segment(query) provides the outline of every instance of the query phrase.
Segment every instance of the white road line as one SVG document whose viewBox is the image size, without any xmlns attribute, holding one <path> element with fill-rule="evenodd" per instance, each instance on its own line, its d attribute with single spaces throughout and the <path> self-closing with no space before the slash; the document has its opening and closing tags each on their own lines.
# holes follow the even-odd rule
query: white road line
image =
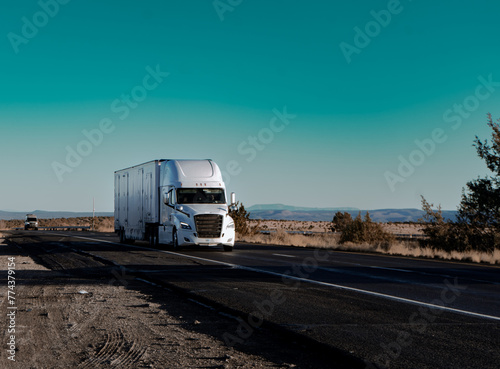
<svg viewBox="0 0 500 369">
<path fill-rule="evenodd" d="M 372 266 L 368 266 L 369 268 L 380 269 L 393 271 L 397 271 L 409 273 L 412 273 L 413 271 L 401 269 L 392 268 L 386 267 Z"/>
<path fill-rule="evenodd" d="M 445 274 L 432 273 L 413 270 L 407 270 L 394 268 L 374 266 L 367 266 L 368 267 L 376 269 L 382 269 L 398 271 L 402 272 L 411 273 L 428 276 L 436 277 L 449 278 L 453 278 L 453 276 Z M 484 280 L 476 279 L 465 277 L 461 279 L 474 282 L 478 282 L 497 285 L 500 285 L 500 283 L 498 282 Z M 352 265 L 363 267 L 365 266 L 359 263 L 340 261 L 335 260 L 336 263 Z M 459 269 L 453 271 L 461 272 Z"/>
<path fill-rule="evenodd" d="M 292 255 L 280 254 L 275 253 L 271 255 L 278 256 L 279 256 L 291 258 L 295 258 L 297 257 Z"/>
<path fill-rule="evenodd" d="M 169 251 L 131 245 L 121 244 L 114 242 L 78 236 L 66 236 L 70 237 L 95 241 L 145 250 L 156 251 L 172 255 L 185 257 L 191 259 L 214 263 L 228 266 L 233 268 L 261 273 L 298 281 L 308 283 L 351 291 L 369 295 L 411 304 L 428 307 L 435 309 L 458 313 L 476 317 L 500 321 L 500 317 L 463 310 L 419 301 L 386 294 L 367 290 L 314 280 L 298 277 L 292 275 L 279 273 L 225 262 L 188 255 L 178 253 Z"/>
</svg>

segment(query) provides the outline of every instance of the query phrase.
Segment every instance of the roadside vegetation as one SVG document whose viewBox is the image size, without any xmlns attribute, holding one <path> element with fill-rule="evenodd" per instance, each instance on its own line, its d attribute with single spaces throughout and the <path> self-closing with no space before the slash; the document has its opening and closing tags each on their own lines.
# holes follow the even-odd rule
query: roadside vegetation
<svg viewBox="0 0 500 369">
<path fill-rule="evenodd" d="M 39 227 L 73 226 L 87 226 L 92 227 L 93 219 L 92 217 L 77 217 L 75 218 L 61 218 L 39 219 Z M 114 232 L 114 217 L 109 217 L 99 216 L 94 218 L 94 227 L 97 232 Z M 15 220 L 0 220 L 0 230 L 6 230 L 16 228 L 24 228 L 24 219 L 17 219 Z"/>
<path fill-rule="evenodd" d="M 424 244 L 435 250 L 441 250 L 449 252 L 478 252 L 492 254 L 498 253 L 500 246 L 500 120 L 494 121 L 489 113 L 487 125 L 492 129 L 491 143 L 486 140 L 482 141 L 476 136 L 473 145 L 476 149 L 478 155 L 485 163 L 492 175 L 469 181 L 463 190 L 461 202 L 458 208 L 458 215 L 456 221 L 444 221 L 440 205 L 433 211 L 433 206 L 422 196 L 422 208 L 426 213 L 421 221 L 424 225 L 423 231 L 428 237 Z"/>
<path fill-rule="evenodd" d="M 288 233 L 283 229 L 278 229 L 266 235 L 259 232 L 261 229 L 257 226 L 253 228 L 246 227 L 247 232 L 238 235 L 242 241 L 308 247 L 322 247 L 341 250 L 379 252 L 396 255 L 436 258 L 500 264 L 500 119 L 495 123 L 489 113 L 487 125 L 492 129 L 491 142 L 480 140 L 477 136 L 473 144 L 479 156 L 486 164 L 492 175 L 470 181 L 463 190 L 461 202 L 458 209 L 458 215 L 455 221 L 444 219 L 440 205 L 436 208 L 422 196 L 422 208 L 425 213 L 420 222 L 423 233 L 426 237 L 418 240 L 399 240 L 381 224 L 373 222 L 368 212 L 363 220 L 360 213 L 354 220 L 349 213 L 336 212 L 331 224 L 331 233 L 305 235 Z M 247 213 L 244 222 L 248 220 Z"/>
<path fill-rule="evenodd" d="M 346 212 L 342 213 L 337 211 L 332 221 L 332 230 L 341 233 L 339 243 L 344 244 L 349 242 L 356 244 L 364 244 L 364 243 L 376 246 L 387 247 L 395 241 L 395 237 L 391 234 L 385 231 L 379 223 L 374 223 L 371 219 L 369 212 L 366 213 L 363 220 L 360 212 L 357 217 L 353 220 L 350 214 Z"/>
<path fill-rule="evenodd" d="M 237 234 L 241 236 L 247 235 L 253 231 L 248 225 L 249 221 L 249 217 L 250 213 L 247 212 L 243 204 L 237 201 L 236 206 L 236 210 L 229 210 L 229 214 L 233 220 L 235 224 L 235 229 Z"/>
</svg>

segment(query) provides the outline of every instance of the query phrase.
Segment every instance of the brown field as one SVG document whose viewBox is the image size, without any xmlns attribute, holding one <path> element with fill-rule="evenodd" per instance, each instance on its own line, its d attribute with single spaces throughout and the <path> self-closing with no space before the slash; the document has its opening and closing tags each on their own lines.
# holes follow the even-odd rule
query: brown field
<svg viewBox="0 0 500 369">
<path fill-rule="evenodd" d="M 467 252 L 448 252 L 421 247 L 416 241 L 396 241 L 388 245 L 349 244 L 339 244 L 339 235 L 331 232 L 331 222 L 299 221 L 269 220 L 250 220 L 249 226 L 254 230 L 275 231 L 268 235 L 257 233 L 239 237 L 239 241 L 264 244 L 286 245 L 300 247 L 318 247 L 346 251 L 383 253 L 393 255 L 420 257 L 493 264 L 500 264 L 500 250 L 495 250 L 494 254 L 471 251 Z M 92 226 L 92 217 L 76 218 L 40 219 L 40 227 L 57 226 Z M 417 224 L 395 223 L 382 224 L 386 231 L 395 234 L 422 234 L 421 225 Z M 95 217 L 95 231 L 102 232 L 114 232 L 114 217 Z M 6 230 L 24 226 L 24 220 L 0 220 L 0 230 Z M 321 232 L 320 234 L 308 235 L 287 233 L 286 231 L 298 231 Z"/>
<path fill-rule="evenodd" d="M 252 220 L 248 223 L 250 227 L 260 230 L 273 230 L 298 231 L 321 232 L 331 232 L 331 222 L 323 221 L 300 221 L 278 220 Z M 386 231 L 395 234 L 422 234 L 421 225 L 417 224 L 397 223 L 383 223 L 382 225 Z"/>
<path fill-rule="evenodd" d="M 331 232 L 329 222 L 288 221 L 272 220 L 250 220 L 250 227 L 255 230 L 266 230 L 275 231 L 268 235 L 256 233 L 240 237 L 239 240 L 253 243 L 287 245 L 299 247 L 318 247 L 344 251 L 365 252 L 370 252 L 413 257 L 419 257 L 493 264 L 500 264 L 500 250 L 496 249 L 493 254 L 473 251 L 467 252 L 449 252 L 423 247 L 415 240 L 395 241 L 388 245 L 351 244 L 351 243 L 339 244 L 339 235 Z M 396 223 L 387 223 L 382 225 L 386 231 L 395 234 L 423 234 L 422 226 L 418 224 Z M 286 231 L 297 231 L 328 232 L 328 233 L 309 235 L 287 233 Z"/>
<path fill-rule="evenodd" d="M 302 231 L 317 232 L 331 232 L 331 222 L 321 221 L 299 221 L 277 220 L 250 220 L 249 225 L 252 228 L 265 231 L 268 230 Z M 92 226 L 92 217 L 80 217 L 76 218 L 65 218 L 39 219 L 39 227 L 69 226 Z M 402 224 L 388 223 L 383 225 L 386 230 L 391 233 L 414 234 L 422 234 L 419 224 Z M 95 230 L 99 232 L 114 232 L 114 217 L 95 217 L 94 222 Z M 16 228 L 22 228 L 24 225 L 24 220 L 0 220 L 0 229 L 6 230 Z"/>
<path fill-rule="evenodd" d="M 46 227 L 69 226 L 88 226 L 92 227 L 92 217 L 80 217 L 76 218 L 63 218 L 43 219 L 39 219 L 39 227 Z M 102 232 L 114 232 L 114 217 L 94 217 L 94 227 L 95 231 Z M 24 228 L 24 220 L 0 220 L 0 230 L 7 230 L 17 228 Z"/>
</svg>

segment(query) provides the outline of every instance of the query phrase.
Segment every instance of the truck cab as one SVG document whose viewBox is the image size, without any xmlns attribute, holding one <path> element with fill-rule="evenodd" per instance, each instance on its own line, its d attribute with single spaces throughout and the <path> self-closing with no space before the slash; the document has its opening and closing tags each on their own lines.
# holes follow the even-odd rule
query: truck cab
<svg viewBox="0 0 500 369">
<path fill-rule="evenodd" d="M 229 215 L 225 188 L 219 168 L 215 163 L 209 160 L 191 161 L 170 160 L 162 163 L 162 174 L 161 192 L 162 196 L 160 225 L 158 237 L 160 243 L 172 244 L 174 248 L 185 245 L 215 246 L 222 245 L 226 251 L 231 251 L 235 240 L 235 228 L 234 221 Z"/>
</svg>

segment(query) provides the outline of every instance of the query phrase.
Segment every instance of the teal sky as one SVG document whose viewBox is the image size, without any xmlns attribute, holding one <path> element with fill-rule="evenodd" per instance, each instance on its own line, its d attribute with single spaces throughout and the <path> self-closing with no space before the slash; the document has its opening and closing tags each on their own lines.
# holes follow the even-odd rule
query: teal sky
<svg viewBox="0 0 500 369">
<path fill-rule="evenodd" d="M 227 187 L 247 206 L 262 203 L 283 203 L 296 206 L 335 207 L 351 206 L 366 209 L 420 207 L 420 195 L 448 210 L 457 208 L 465 182 L 488 173 L 472 146 L 475 135 L 488 139 L 487 112 L 500 119 L 500 52 L 498 48 L 500 3 L 492 1 L 451 1 L 407 0 L 339 2 L 313 0 L 308 2 L 251 0 L 125 1 L 40 0 L 0 3 L 0 85 L 0 208 L 24 211 L 37 209 L 79 211 L 91 210 L 94 196 L 97 211 L 113 211 L 113 171 L 158 158 L 213 158 L 226 174 Z"/>
</svg>

